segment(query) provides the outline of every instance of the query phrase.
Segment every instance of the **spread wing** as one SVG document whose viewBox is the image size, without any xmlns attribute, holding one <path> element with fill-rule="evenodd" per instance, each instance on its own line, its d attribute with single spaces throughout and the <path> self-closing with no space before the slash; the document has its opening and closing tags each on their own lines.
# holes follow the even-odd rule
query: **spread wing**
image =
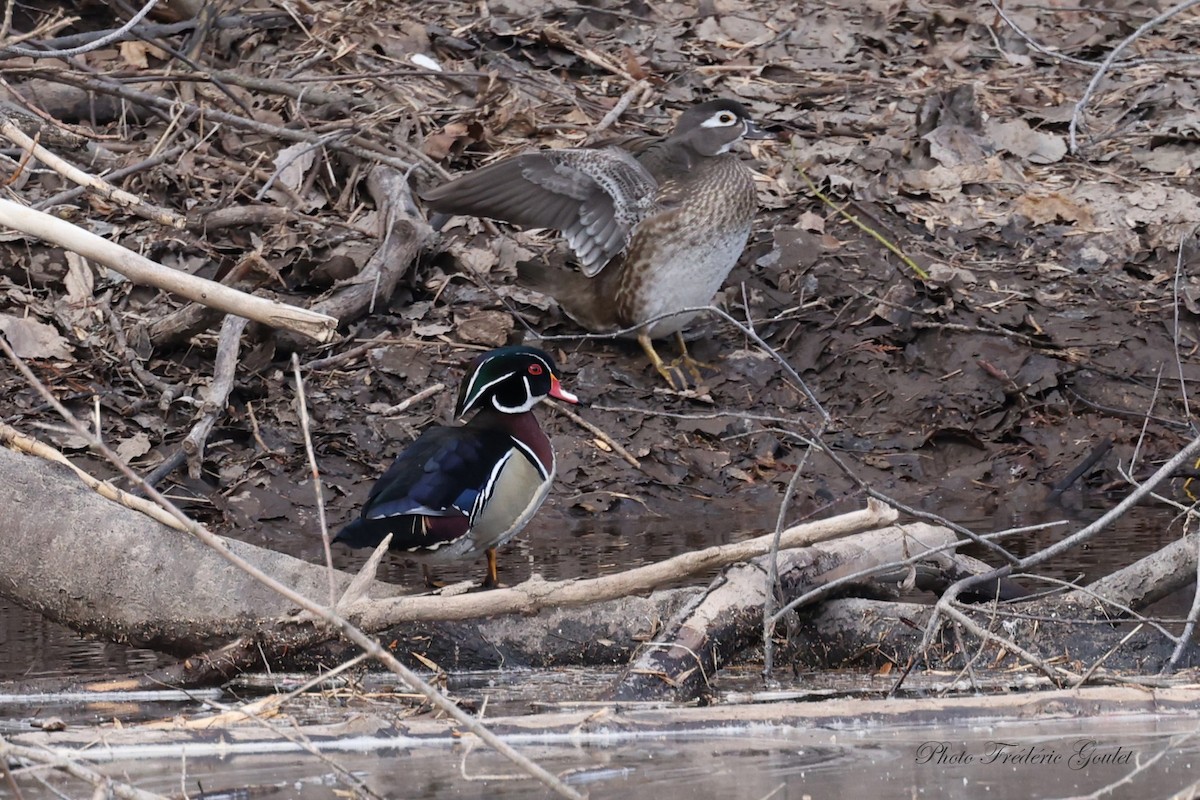
<svg viewBox="0 0 1200 800">
<path fill-rule="evenodd" d="M 526 227 L 552 228 L 561 232 L 586 275 L 593 276 L 628 245 L 633 229 L 656 209 L 657 182 L 632 154 L 616 146 L 597 149 L 564 149 L 524 153 L 482 168 L 423 194 L 423 198 L 434 211 L 493 218 Z"/>
</svg>

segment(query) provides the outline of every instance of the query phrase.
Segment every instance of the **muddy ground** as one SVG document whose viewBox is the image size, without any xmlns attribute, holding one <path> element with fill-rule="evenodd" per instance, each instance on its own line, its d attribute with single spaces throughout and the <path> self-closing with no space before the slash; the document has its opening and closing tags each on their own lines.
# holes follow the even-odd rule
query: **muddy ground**
<svg viewBox="0 0 1200 800">
<path fill-rule="evenodd" d="M 798 465 L 805 471 L 787 518 L 792 521 L 860 505 L 865 484 L 920 509 L 998 529 L 1127 485 L 1119 466 L 1143 477 L 1191 436 L 1200 375 L 1200 276 L 1195 235 L 1200 203 L 1194 172 L 1200 162 L 1195 11 L 1162 23 L 1128 46 L 1079 115 L 1079 152 L 1068 152 L 1068 125 L 1101 59 L 1167 2 L 1005 5 L 1012 26 L 988 2 L 663 2 L 502 0 L 486 3 L 312 2 L 300 18 L 255 1 L 177 30 L 159 17 L 155 35 L 64 60 L 9 55 L 0 68 L 15 102 L 66 122 L 87 144 L 46 146 L 95 174 L 140 164 L 118 186 L 190 218 L 187 230 L 170 230 L 98 199 L 52 197 L 70 187 L 55 173 L 8 150 L 9 192 L 166 264 L 212 278 L 242 274 L 236 285 L 304 306 L 352 279 L 378 245 L 364 175 L 376 160 L 408 163 L 417 188 L 520 148 L 578 146 L 618 103 L 629 102 L 609 132 L 663 131 L 687 104 L 717 96 L 738 98 L 782 139 L 743 148 L 757 171 L 763 213 L 718 303 L 753 329 L 804 380 L 828 422 L 769 352 L 716 316 L 694 328 L 693 354 L 712 364 L 703 399 L 670 394 L 634 345 L 568 338 L 580 332 L 544 299 L 513 285 L 519 258 L 557 257 L 547 237 L 458 220 L 409 268 L 396 292 L 363 318 L 344 320 L 336 343 L 300 350 L 330 527 L 348 520 L 392 455 L 427 424 L 448 421 L 463 365 L 477 350 L 546 333 L 569 387 L 592 405 L 578 411 L 640 459 L 636 469 L 560 413 L 541 413 L 560 457 L 556 490 L 528 535 L 541 542 L 576 518 L 620 520 L 623 537 L 679 519 L 676 544 L 712 525 L 753 528 L 773 525 L 780 497 Z M 194 422 L 211 376 L 219 319 L 172 337 L 154 325 L 184 303 L 70 259 L 34 239 L 9 235 L 0 246 L 0 319 L 42 380 L 83 416 L 98 414 L 104 435 L 144 475 L 170 458 Z M 255 325 L 246 332 L 235 387 L 212 435 L 199 478 L 177 468 L 160 485 L 216 531 L 317 559 L 320 533 L 284 341 Z M 0 418 L 89 462 L 75 436 L 37 426 L 55 419 L 9 364 L 0 365 Z M 119 24 L 104 3 L 67 2 L 73 22 L 53 25 L 51 3 L 19 10 L 13 28 L 59 38 Z M 439 381 L 448 388 L 391 419 L 378 413 Z M 1053 502 L 1046 495 L 1107 441 L 1113 446 Z M 887 240 L 928 275 L 927 279 L 840 212 Z M 850 470 L 805 444 L 815 430 Z M 182 102 L 173 111 L 151 108 L 145 95 Z M 279 131 L 310 133 L 319 146 L 282 138 Z M 1164 492 L 1188 503 L 1183 475 Z M 235 224 L 205 224 L 234 208 Z M 833 204 L 816 198 L 805 173 Z"/>
</svg>

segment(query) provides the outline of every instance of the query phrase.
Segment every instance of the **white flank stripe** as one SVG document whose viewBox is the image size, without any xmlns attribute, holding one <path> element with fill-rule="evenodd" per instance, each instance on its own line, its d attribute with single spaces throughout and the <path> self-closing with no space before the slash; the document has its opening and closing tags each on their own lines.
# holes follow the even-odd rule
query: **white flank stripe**
<svg viewBox="0 0 1200 800">
<path fill-rule="evenodd" d="M 494 466 L 473 506 L 469 519 L 469 524 L 474 526 L 487 503 L 491 498 L 500 475 L 513 454 L 514 450 L 509 450 L 504 455 Z"/>
<path fill-rule="evenodd" d="M 529 458 L 544 481 L 548 479 L 553 473 L 554 465 L 552 460 L 549 473 L 546 468 L 531 447 L 514 437 L 510 437 L 516 447 L 523 451 Z M 551 456 L 553 460 L 553 452 Z"/>
</svg>

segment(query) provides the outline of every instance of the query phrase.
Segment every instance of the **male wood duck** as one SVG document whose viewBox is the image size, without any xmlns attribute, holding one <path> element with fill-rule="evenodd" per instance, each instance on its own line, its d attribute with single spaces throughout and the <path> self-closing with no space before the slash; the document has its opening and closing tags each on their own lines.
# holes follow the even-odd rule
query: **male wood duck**
<svg viewBox="0 0 1200 800">
<path fill-rule="evenodd" d="M 650 322 L 661 315 L 710 304 L 745 247 L 758 203 L 751 172 L 730 149 L 741 139 L 774 138 L 756 125 L 740 103 L 722 98 L 694 106 L 683 114 L 667 137 L 635 137 L 584 148 L 528 152 L 488 165 L 422 195 L 435 212 L 488 217 L 527 227 L 558 229 L 578 260 L 580 272 L 536 264 L 521 264 L 518 282 L 553 297 L 570 317 L 591 332 L 609 332 L 639 326 L 633 334 L 654 366 L 674 389 L 685 388 L 655 351 L 651 340 L 675 333 L 681 350 L 681 361 L 698 384 L 699 368 L 687 353 L 681 333 L 697 312 L 678 314 Z"/>
<path fill-rule="evenodd" d="M 345 526 L 334 539 L 353 547 L 377 547 L 389 532 L 393 536 L 389 549 L 421 561 L 429 583 L 428 563 L 488 556 L 485 588 L 497 585 L 496 549 L 521 531 L 542 505 L 555 473 L 555 459 L 551 444 L 531 410 L 548 395 L 573 404 L 579 400 L 561 386 L 554 361 L 547 353 L 531 347 L 513 346 L 484 353 L 473 362 L 461 386 L 455 409 L 456 420 L 477 409 L 477 413 L 463 427 L 435 426 L 426 429 L 394 462 L 374 485 L 358 519 Z"/>
</svg>

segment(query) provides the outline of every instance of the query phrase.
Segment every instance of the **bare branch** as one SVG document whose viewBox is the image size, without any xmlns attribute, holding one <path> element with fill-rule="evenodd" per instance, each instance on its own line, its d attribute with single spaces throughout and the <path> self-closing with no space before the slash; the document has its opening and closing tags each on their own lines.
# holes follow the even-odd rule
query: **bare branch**
<svg viewBox="0 0 1200 800">
<path fill-rule="evenodd" d="M 7 199 L 0 199 L 0 224 L 37 237 L 110 268 L 137 283 L 156 287 L 219 310 L 251 319 L 276 328 L 285 328 L 321 342 L 331 341 L 339 321 L 332 317 L 245 293 L 218 283 L 166 267 L 66 221 Z"/>
</svg>

